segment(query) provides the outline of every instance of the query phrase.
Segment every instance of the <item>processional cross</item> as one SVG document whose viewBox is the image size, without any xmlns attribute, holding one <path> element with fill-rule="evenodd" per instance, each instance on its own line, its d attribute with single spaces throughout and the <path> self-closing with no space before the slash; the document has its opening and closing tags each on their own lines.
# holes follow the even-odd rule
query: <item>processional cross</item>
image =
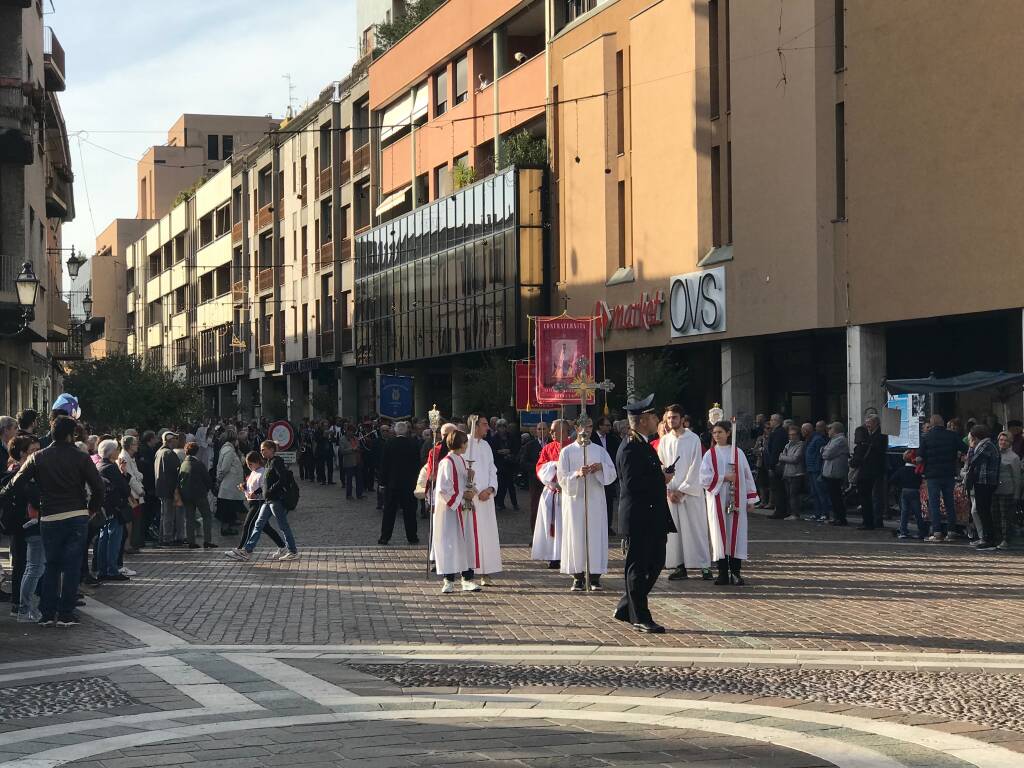
<svg viewBox="0 0 1024 768">
<path fill-rule="evenodd" d="M 615 387 L 614 383 L 607 379 L 597 382 L 589 371 L 589 363 L 586 357 L 580 357 L 575 364 L 576 376 L 568 383 L 559 382 L 553 386 L 556 391 L 575 391 L 580 399 L 580 414 L 576 423 L 577 441 L 582 448 L 583 456 L 582 461 L 583 467 L 587 467 L 587 446 L 590 441 L 585 431 L 588 400 L 599 390 L 609 392 Z M 589 547 L 589 516 L 588 487 L 586 475 L 581 475 L 584 492 L 584 539 L 586 556 L 585 563 L 585 583 L 587 592 L 591 590 L 590 554 Z"/>
</svg>

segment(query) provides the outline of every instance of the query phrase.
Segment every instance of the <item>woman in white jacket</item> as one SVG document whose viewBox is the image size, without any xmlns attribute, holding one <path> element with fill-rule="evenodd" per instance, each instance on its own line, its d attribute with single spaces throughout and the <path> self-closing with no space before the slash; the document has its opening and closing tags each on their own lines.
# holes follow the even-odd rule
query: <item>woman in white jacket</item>
<svg viewBox="0 0 1024 768">
<path fill-rule="evenodd" d="M 241 456 L 237 447 L 237 435 L 230 431 L 226 433 L 219 455 L 216 469 L 217 493 L 216 516 L 221 524 L 221 536 L 237 535 L 236 526 L 246 511 L 244 494 L 239 489 L 245 478 Z"/>
<path fill-rule="evenodd" d="M 136 524 L 141 525 L 141 508 L 145 501 L 145 494 L 142 475 L 137 466 L 135 458 L 139 447 L 138 438 L 130 434 L 124 434 L 121 443 L 122 447 L 117 461 L 123 460 L 125 464 L 125 470 L 129 483 L 129 505 L 132 510 L 132 521 L 126 525 L 123 541 L 127 543 L 122 546 L 122 552 L 129 554 L 135 554 L 139 551 L 128 542 L 132 542 L 133 529 Z M 124 575 L 131 576 L 137 573 L 122 565 L 119 571 Z"/>
</svg>

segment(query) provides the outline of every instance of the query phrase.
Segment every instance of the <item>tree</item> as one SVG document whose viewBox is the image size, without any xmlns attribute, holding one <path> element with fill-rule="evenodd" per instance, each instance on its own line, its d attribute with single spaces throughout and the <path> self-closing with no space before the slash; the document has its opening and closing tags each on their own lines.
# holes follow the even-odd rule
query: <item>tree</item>
<svg viewBox="0 0 1024 768">
<path fill-rule="evenodd" d="M 377 53 L 383 53 L 409 33 L 447 0 L 408 0 L 405 6 L 405 11 L 397 16 L 393 21 L 377 25 L 376 31 Z"/>
<path fill-rule="evenodd" d="M 679 400 L 689 378 L 689 371 L 686 365 L 679 361 L 672 350 L 661 350 L 654 352 L 635 352 L 633 389 L 637 395 L 642 397 L 654 392 L 656 405 L 660 407 Z"/>
<path fill-rule="evenodd" d="M 544 166 L 547 162 L 547 146 L 544 138 L 534 136 L 524 129 L 501 142 L 500 155 L 498 167 L 503 168 L 510 166 Z"/>
<path fill-rule="evenodd" d="M 481 356 L 479 365 L 471 367 L 465 372 L 463 402 L 466 413 L 457 415 L 464 416 L 473 413 L 484 413 L 494 415 L 508 411 L 514 390 L 513 367 L 504 354 L 496 353 L 486 353 Z"/>
<path fill-rule="evenodd" d="M 204 406 L 202 396 L 196 387 L 175 377 L 171 371 L 133 355 L 111 355 L 106 357 L 81 361 L 75 364 L 64 380 L 65 390 L 75 395 L 80 402 L 84 420 L 97 429 L 120 430 L 127 428 L 156 430 L 174 425 L 184 424 L 202 417 Z"/>
</svg>

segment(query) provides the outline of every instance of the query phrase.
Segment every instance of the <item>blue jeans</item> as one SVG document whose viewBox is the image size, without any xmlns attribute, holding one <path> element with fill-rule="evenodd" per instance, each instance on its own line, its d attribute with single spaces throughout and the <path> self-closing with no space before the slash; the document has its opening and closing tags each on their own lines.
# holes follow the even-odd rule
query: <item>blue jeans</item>
<svg viewBox="0 0 1024 768">
<path fill-rule="evenodd" d="M 901 490 L 900 503 L 901 512 L 899 533 L 905 536 L 909 536 L 908 524 L 910 516 L 913 515 L 915 519 L 918 536 L 923 538 L 926 534 L 926 524 L 921 513 L 920 494 L 919 489 L 905 488 Z"/>
<path fill-rule="evenodd" d="M 932 478 L 926 480 L 928 496 L 928 505 L 931 522 L 932 532 L 937 533 L 942 532 L 942 526 L 940 504 L 940 499 L 944 500 L 948 524 L 948 532 L 953 531 L 957 525 L 954 495 L 954 478 L 948 478 L 937 479 Z"/>
<path fill-rule="evenodd" d="M 118 574 L 118 562 L 124 527 L 120 520 L 115 517 L 106 522 L 100 532 L 96 546 L 97 550 L 97 573 L 99 577 L 112 576 Z"/>
<path fill-rule="evenodd" d="M 808 479 L 815 517 L 824 518 L 828 517 L 831 505 L 829 500 L 828 491 L 825 481 L 820 472 L 808 472 Z"/>
<path fill-rule="evenodd" d="M 264 526 L 272 515 L 276 520 L 279 529 L 284 538 L 288 550 L 293 553 L 297 552 L 294 537 L 287 518 L 287 511 L 282 500 L 266 501 L 261 508 L 252 533 L 245 546 L 245 550 L 251 554 L 254 550 L 260 538 Z"/>
<path fill-rule="evenodd" d="M 354 485 L 356 497 L 362 498 L 364 491 L 363 480 L 363 476 L 361 467 L 358 466 L 354 467 L 346 467 L 342 469 L 346 490 L 346 498 L 351 499 L 353 495 L 353 487 Z"/>
<path fill-rule="evenodd" d="M 58 521 L 44 521 L 40 523 L 40 533 L 45 555 L 45 570 L 43 576 L 43 587 L 40 606 L 40 612 L 43 618 L 52 619 L 56 616 L 69 616 L 73 614 L 77 597 L 84 550 L 88 533 L 88 517 L 82 516 Z"/>
<path fill-rule="evenodd" d="M 30 613 L 33 605 L 33 599 L 39 582 L 43 575 L 44 569 L 44 550 L 42 538 L 39 534 L 25 537 L 26 551 L 25 567 L 20 584 L 20 593 L 18 603 L 22 612 L 26 614 Z"/>
</svg>

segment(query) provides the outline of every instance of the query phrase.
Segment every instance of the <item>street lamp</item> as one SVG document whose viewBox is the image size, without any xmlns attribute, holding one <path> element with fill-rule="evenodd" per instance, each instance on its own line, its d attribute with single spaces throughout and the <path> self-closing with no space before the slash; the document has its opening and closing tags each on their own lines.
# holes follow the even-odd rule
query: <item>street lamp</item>
<svg viewBox="0 0 1024 768">
<path fill-rule="evenodd" d="M 69 276 L 73 279 L 78 277 L 81 266 L 86 262 L 86 258 L 80 254 L 76 252 L 73 245 L 71 249 L 71 254 L 66 263 Z"/>
<path fill-rule="evenodd" d="M 93 298 L 92 300 L 91 295 L 88 291 L 83 299 L 82 305 L 86 320 L 90 319 L 92 315 L 93 303 Z"/>
<path fill-rule="evenodd" d="M 10 337 L 19 335 L 35 317 L 34 310 L 40 282 L 35 274 L 31 263 L 25 261 L 21 272 L 14 281 L 19 308 L 21 312 L 21 319 L 17 330 L 10 332 L 0 332 L 0 337 Z"/>
</svg>

